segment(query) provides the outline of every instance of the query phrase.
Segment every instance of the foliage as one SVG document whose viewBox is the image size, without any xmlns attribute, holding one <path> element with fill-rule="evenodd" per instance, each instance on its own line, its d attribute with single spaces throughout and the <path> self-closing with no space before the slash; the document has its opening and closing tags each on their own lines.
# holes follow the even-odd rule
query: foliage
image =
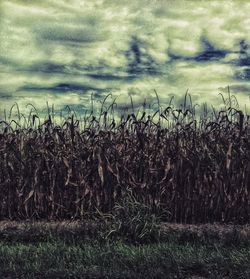
<svg viewBox="0 0 250 279">
<path fill-rule="evenodd" d="M 49 111 L 47 120 L 42 122 L 33 107 L 25 125 L 21 124 L 22 116 L 18 108 L 16 120 L 10 118 L 0 121 L 0 218 L 21 219 L 84 219 L 86 215 L 98 211 L 106 213 L 111 211 L 117 202 L 122 201 L 130 191 L 136 200 L 156 213 L 165 213 L 165 221 L 188 223 L 225 222 L 244 223 L 249 222 L 250 206 L 250 133 L 249 116 L 237 109 L 227 107 L 219 112 L 213 111 L 210 115 L 205 108 L 203 114 L 196 115 L 195 106 L 176 108 L 171 104 L 166 109 L 160 108 L 152 116 L 145 112 L 122 115 L 118 122 L 112 113 L 108 122 L 109 111 L 102 108 L 99 118 L 91 113 L 82 120 L 76 118 L 75 114 L 69 115 L 67 119 L 58 126 L 53 120 L 53 116 Z M 116 207 L 116 211 L 120 219 L 125 210 Z M 138 218 L 134 214 L 136 223 Z"/>
<path fill-rule="evenodd" d="M 130 243 L 153 243 L 158 241 L 163 238 L 163 232 L 160 226 L 161 218 L 153 213 L 150 207 L 137 201 L 136 199 L 129 191 L 119 204 L 118 202 L 114 207 L 110 214 L 101 214 L 102 219 L 107 222 L 106 230 L 104 231 L 103 235 L 105 239 L 115 239 L 120 238 L 129 242 Z"/>
</svg>

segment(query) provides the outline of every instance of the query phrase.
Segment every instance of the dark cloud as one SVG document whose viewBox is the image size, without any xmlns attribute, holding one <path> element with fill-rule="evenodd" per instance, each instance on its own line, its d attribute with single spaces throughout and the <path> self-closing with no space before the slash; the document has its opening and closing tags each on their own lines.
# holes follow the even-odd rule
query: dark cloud
<svg viewBox="0 0 250 279">
<path fill-rule="evenodd" d="M 27 71 L 37 72 L 52 73 L 67 73 L 67 68 L 63 65 L 58 64 L 49 62 L 45 63 L 36 63 L 26 68 Z"/>
<path fill-rule="evenodd" d="M 84 75 L 86 76 L 97 80 L 114 81 L 127 81 L 132 80 L 136 77 L 133 75 L 128 75 L 130 74 L 125 75 L 121 75 L 101 73 L 88 73 Z"/>
<path fill-rule="evenodd" d="M 141 41 L 135 36 L 133 36 L 130 41 L 129 47 L 128 51 L 124 52 L 127 59 L 127 73 L 130 74 L 134 75 L 147 74 L 152 75 L 159 74 L 161 70 L 159 65 L 154 60 L 147 52 L 147 45 L 145 44 Z"/>
<path fill-rule="evenodd" d="M 224 59 L 227 54 L 231 52 L 226 50 L 221 49 L 217 49 L 205 36 L 202 36 L 200 40 L 201 46 L 203 50 L 199 53 L 197 55 L 188 57 L 184 56 L 177 55 L 173 52 L 170 50 L 168 54 L 172 60 L 176 60 L 195 61 L 200 63 L 205 62 L 213 62 L 218 61 Z"/>
<path fill-rule="evenodd" d="M 235 66 L 239 66 L 241 67 L 246 66 L 250 66 L 250 47 L 248 43 L 244 39 L 239 42 L 239 51 L 234 52 L 238 54 L 238 59 L 236 59 L 232 61 Z"/>
<path fill-rule="evenodd" d="M 244 69 L 237 71 L 236 72 L 234 76 L 237 80 L 246 81 L 250 81 L 250 68 L 244 68 Z"/>
<path fill-rule="evenodd" d="M 35 92 L 41 92 L 48 91 L 58 93 L 63 93 L 74 92 L 83 93 L 86 91 L 90 91 L 90 90 L 99 92 L 106 91 L 110 90 L 110 88 L 100 88 L 92 86 L 84 85 L 80 84 L 66 83 L 60 83 L 53 86 L 38 86 L 26 85 L 19 88 L 18 91 Z"/>
<path fill-rule="evenodd" d="M 246 57 L 239 58 L 236 62 L 236 65 L 239 66 L 250 66 L 250 56 L 246 56 Z"/>
<path fill-rule="evenodd" d="M 201 43 L 203 47 L 204 50 L 196 56 L 193 58 L 198 62 L 217 61 L 222 59 L 230 52 L 226 50 L 216 49 L 216 48 L 206 37 L 202 37 L 201 39 Z"/>
<path fill-rule="evenodd" d="M 1 98 L 6 100 L 6 99 L 10 100 L 14 98 L 12 97 L 14 96 L 6 94 L 2 92 L 1 91 L 0 89 L 0 100 Z"/>
</svg>

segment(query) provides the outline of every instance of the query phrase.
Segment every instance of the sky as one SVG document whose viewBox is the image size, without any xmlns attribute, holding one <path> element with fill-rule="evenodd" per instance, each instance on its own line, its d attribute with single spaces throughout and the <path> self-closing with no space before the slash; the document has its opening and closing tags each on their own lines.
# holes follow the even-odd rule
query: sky
<svg viewBox="0 0 250 279">
<path fill-rule="evenodd" d="M 131 1 L 111 0 L 31 0 L 0 0 L 0 112 L 11 107 L 16 101 L 24 111 L 30 102 L 40 110 L 46 109 L 47 103 L 54 105 L 57 110 L 63 109 L 68 105 L 76 111 L 83 111 L 90 108 L 91 95 L 97 106 L 107 94 L 112 93 L 110 100 L 116 98 L 119 108 L 129 107 L 131 95 L 135 107 L 141 106 L 145 101 L 152 105 L 156 104 L 156 91 L 163 106 L 174 96 L 176 104 L 181 102 L 186 91 L 191 94 L 194 103 L 206 103 L 219 106 L 222 102 L 219 92 L 226 92 L 229 85 L 231 93 L 235 95 L 242 106 L 250 107 L 249 95 L 250 89 L 250 2 L 237 0 L 213 1 L 185 0 L 135 0 Z"/>
</svg>

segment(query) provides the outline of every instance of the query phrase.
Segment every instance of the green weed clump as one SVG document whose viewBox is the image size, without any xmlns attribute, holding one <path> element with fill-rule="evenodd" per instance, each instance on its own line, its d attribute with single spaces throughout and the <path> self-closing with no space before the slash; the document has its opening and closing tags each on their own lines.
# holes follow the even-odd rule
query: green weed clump
<svg viewBox="0 0 250 279">
<path fill-rule="evenodd" d="M 129 192 L 123 199 L 120 203 L 117 203 L 109 214 L 100 214 L 100 219 L 104 221 L 106 225 L 101 235 L 103 239 L 110 240 L 115 240 L 119 239 L 131 243 L 153 243 L 158 242 L 164 238 L 164 233 L 160 225 L 162 218 L 154 213 L 150 207 L 137 201 Z"/>
<path fill-rule="evenodd" d="M 232 108 L 230 104 L 220 111 L 208 112 L 206 108 L 198 115 L 193 105 L 186 106 L 186 102 L 178 109 L 171 104 L 164 109 L 160 107 L 154 114 L 149 114 L 145 111 L 123 114 L 119 120 L 114 116 L 113 107 L 105 109 L 103 105 L 99 116 L 94 116 L 92 112 L 81 119 L 70 113 L 59 126 L 54 119 L 54 114 L 49 111 L 47 119 L 42 122 L 34 107 L 26 119 L 18 109 L 16 118 L 6 117 L 0 123 L 0 219 L 83 219 L 89 214 L 96 212 L 108 213 L 114 209 L 119 219 L 126 213 L 125 207 L 117 207 L 130 192 L 145 208 L 137 208 L 134 203 L 134 211 L 150 209 L 151 213 L 164 215 L 164 221 L 188 223 L 229 222 L 242 224 L 249 222 L 250 210 L 250 133 L 249 116 L 238 109 Z M 132 227 L 139 222 L 140 216 L 135 214 L 133 219 L 125 226 Z M 145 229 L 139 225 L 134 227 L 134 233 L 144 235 Z M 121 225 L 120 230 L 126 230 Z"/>
</svg>

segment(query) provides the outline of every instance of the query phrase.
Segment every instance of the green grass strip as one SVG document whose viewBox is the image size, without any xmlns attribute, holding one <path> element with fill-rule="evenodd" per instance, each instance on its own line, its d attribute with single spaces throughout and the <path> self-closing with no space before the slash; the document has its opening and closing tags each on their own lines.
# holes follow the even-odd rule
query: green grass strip
<svg viewBox="0 0 250 279">
<path fill-rule="evenodd" d="M 202 276 L 205 278 L 250 278 L 250 247 L 243 248 L 235 247 L 221 247 L 214 245 L 209 246 L 188 244 L 183 245 L 171 243 L 144 245 L 129 245 L 121 242 L 99 243 L 80 243 L 72 245 L 66 244 L 62 241 L 31 244 L 26 244 L 18 243 L 8 244 L 4 242 L 0 242 L 0 278 L 112 278 L 198 278 L 193 276 Z"/>
</svg>

